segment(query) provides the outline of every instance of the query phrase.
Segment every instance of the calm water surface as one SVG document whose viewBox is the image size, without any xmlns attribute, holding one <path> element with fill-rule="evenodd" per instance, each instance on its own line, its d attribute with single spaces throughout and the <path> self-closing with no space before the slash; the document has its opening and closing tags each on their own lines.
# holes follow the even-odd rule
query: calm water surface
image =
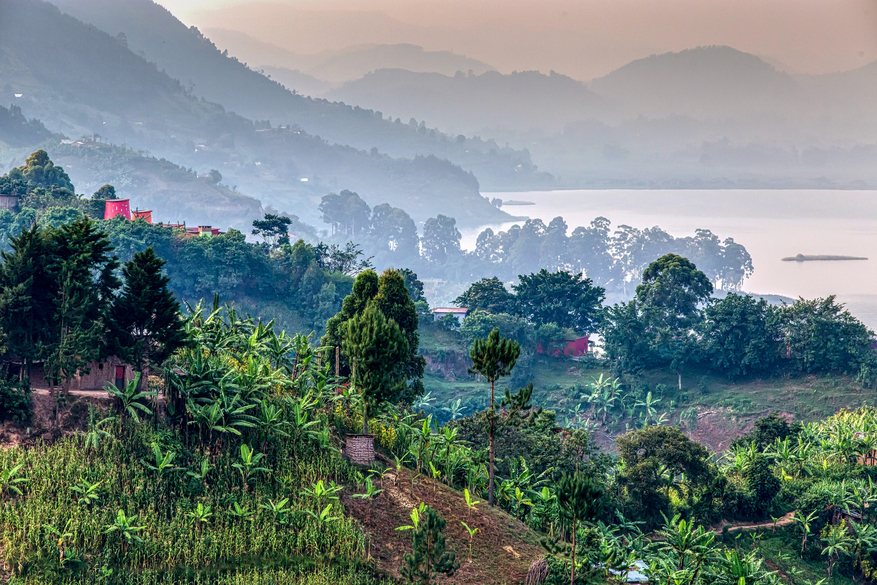
<svg viewBox="0 0 877 585">
<path fill-rule="evenodd" d="M 809 298 L 835 294 L 861 319 L 873 328 L 877 326 L 877 191 L 773 190 L 584 190 L 535 192 L 485 193 L 490 197 L 534 202 L 532 206 L 508 206 L 503 209 L 514 215 L 542 219 L 546 224 L 554 217 L 563 216 L 571 231 L 599 216 L 607 217 L 614 226 L 625 224 L 641 229 L 658 226 L 674 236 L 692 235 L 697 228 L 709 229 L 722 239 L 732 237 L 747 248 L 753 259 L 754 273 L 745 283 L 744 289 L 751 292 Z M 782 262 L 781 258 L 801 253 L 869 257 L 868 261 L 821 262 Z M 478 233 L 488 225 L 464 234 L 463 247 L 472 248 Z M 495 230 L 509 228 L 513 223 L 488 226 Z"/>
</svg>

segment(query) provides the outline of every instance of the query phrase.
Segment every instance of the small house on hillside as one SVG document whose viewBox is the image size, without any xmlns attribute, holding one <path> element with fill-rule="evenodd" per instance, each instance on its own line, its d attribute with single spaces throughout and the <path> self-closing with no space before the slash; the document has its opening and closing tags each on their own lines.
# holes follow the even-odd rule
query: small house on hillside
<svg viewBox="0 0 877 585">
<path fill-rule="evenodd" d="M 468 308 L 446 307 L 438 307 L 440 308 L 435 308 L 431 311 L 434 317 L 434 321 L 438 321 L 448 315 L 452 315 L 457 319 L 458 323 L 462 323 L 468 312 Z"/>
<path fill-rule="evenodd" d="M 537 343 L 536 350 L 537 354 L 550 355 L 558 358 L 561 354 L 570 357 L 581 357 L 587 355 L 589 350 L 589 336 L 583 336 L 572 340 L 558 340 L 550 341 L 545 347 L 541 342 Z"/>
<path fill-rule="evenodd" d="M 102 362 L 95 362 L 89 366 L 89 372 L 76 377 L 72 381 L 70 390 L 102 390 L 109 384 L 114 384 L 118 387 L 123 387 L 130 381 L 134 379 L 135 373 L 132 367 L 113 355 Z M 48 389 L 49 385 L 46 379 L 43 365 L 39 363 L 32 366 L 30 384 L 33 389 Z M 19 364 L 19 368 L 25 367 Z"/>
</svg>

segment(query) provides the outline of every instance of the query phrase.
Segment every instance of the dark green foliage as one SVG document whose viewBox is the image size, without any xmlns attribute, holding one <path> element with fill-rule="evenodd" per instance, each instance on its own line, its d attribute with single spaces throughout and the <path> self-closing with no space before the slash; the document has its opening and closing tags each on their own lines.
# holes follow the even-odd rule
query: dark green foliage
<svg viewBox="0 0 877 585">
<path fill-rule="evenodd" d="M 762 452 L 779 440 L 789 439 L 794 441 L 803 429 L 801 421 L 794 421 L 790 424 L 786 419 L 775 413 L 771 413 L 767 416 L 756 420 L 753 429 L 748 433 L 734 440 L 731 445 L 732 448 L 745 448 L 754 443 L 758 451 Z"/>
<path fill-rule="evenodd" d="M 425 359 L 418 354 L 419 347 L 418 320 L 417 310 L 409 295 L 404 278 L 397 270 L 387 270 L 379 277 L 373 270 L 366 270 L 358 275 L 354 283 L 352 293 L 345 298 L 340 312 L 329 319 L 326 325 L 326 332 L 321 341 L 322 346 L 331 348 L 342 346 L 345 336 L 345 324 L 371 306 L 375 306 L 388 320 L 392 320 L 402 332 L 406 341 L 406 355 L 392 363 L 397 375 L 402 379 L 408 381 L 408 387 L 397 398 L 408 403 L 422 393 L 421 379 L 425 368 Z M 344 372 L 350 372 L 350 363 L 346 355 L 341 367 Z M 334 354 L 330 352 L 329 358 L 334 366 Z"/>
<path fill-rule="evenodd" d="M 603 338 L 605 351 L 608 358 L 614 361 L 617 371 L 635 373 L 640 369 L 653 363 L 655 359 L 651 351 L 649 340 L 646 336 L 647 325 L 641 316 L 635 299 L 626 303 L 618 304 L 606 309 L 606 317 L 600 332 Z"/>
<path fill-rule="evenodd" d="M 784 343 L 796 371 L 805 373 L 832 372 L 856 373 L 863 364 L 872 364 L 874 360 L 872 346 L 875 334 L 847 311 L 832 295 L 823 299 L 806 300 L 800 299 L 793 304 L 779 309 L 779 316 L 784 332 Z"/>
<path fill-rule="evenodd" d="M 289 226 L 292 221 L 290 218 L 273 214 L 265 214 L 262 220 L 253 220 L 253 226 L 252 235 L 260 236 L 263 240 L 264 244 L 269 250 L 273 250 L 283 244 L 289 244 Z"/>
<path fill-rule="evenodd" d="M 419 523 L 413 530 L 413 553 L 406 553 L 404 557 L 404 564 L 401 569 L 402 576 L 408 583 L 420 585 L 429 585 L 434 583 L 437 575 L 453 576 L 459 567 L 455 552 L 447 549 L 444 533 L 446 523 L 440 514 L 430 507 L 425 506 L 420 517 Z"/>
<path fill-rule="evenodd" d="M 147 368 L 160 366 L 171 354 L 188 341 L 180 316 L 180 306 L 168 288 L 169 278 L 161 272 L 165 262 L 155 254 L 153 248 L 149 247 L 145 251 L 136 253 L 131 261 L 125 263 L 122 270 L 124 284 L 120 294 L 114 299 L 110 313 L 110 348 L 121 358 L 133 366 L 136 372 L 142 372 Z"/>
<path fill-rule="evenodd" d="M 74 190 L 72 182 L 62 167 L 56 167 L 44 150 L 38 150 L 30 155 L 25 164 L 10 171 L 8 177 L 12 180 L 21 179 L 27 186 L 28 191 L 36 189 L 51 190 L 62 190 L 72 194 Z"/>
<path fill-rule="evenodd" d="M 514 297 L 497 277 L 484 278 L 470 285 L 468 289 L 454 301 L 455 306 L 468 308 L 470 312 L 479 311 L 490 313 L 515 313 Z"/>
<path fill-rule="evenodd" d="M 405 387 L 405 377 L 398 366 L 409 354 L 409 347 L 403 331 L 393 319 L 388 319 L 376 304 L 370 304 L 365 310 L 346 322 L 343 327 L 342 351 L 354 370 L 353 383 L 363 398 L 363 433 L 368 434 L 368 420 L 369 412 L 377 408 L 384 402 L 398 399 Z"/>
<path fill-rule="evenodd" d="M 570 474 L 564 474 L 557 483 L 557 501 L 561 516 L 571 528 L 572 539 L 571 554 L 571 584 L 575 583 L 577 536 L 578 528 L 581 523 L 593 522 L 599 519 L 604 513 L 607 506 L 606 495 L 602 486 L 592 477 L 580 471 Z"/>
<path fill-rule="evenodd" d="M 754 507 L 757 514 L 763 517 L 769 511 L 774 498 L 779 493 L 781 486 L 780 479 L 774 474 L 770 459 L 763 454 L 757 453 L 749 463 L 749 467 L 745 469 L 743 475 L 748 489 L 752 495 Z"/>
<path fill-rule="evenodd" d="M 477 310 L 467 314 L 460 327 L 460 331 L 467 343 L 472 344 L 478 338 L 486 338 L 492 330 L 497 329 L 503 336 L 513 340 L 523 346 L 530 346 L 536 337 L 533 326 L 523 318 L 516 315 L 504 313 L 488 313 Z"/>
<path fill-rule="evenodd" d="M 27 378 L 20 379 L 16 378 L 7 378 L 0 381 L 0 420 L 13 420 L 19 422 L 26 422 L 31 417 L 31 398 L 30 394 L 31 390 Z"/>
<path fill-rule="evenodd" d="M 693 496 L 693 490 L 708 485 L 715 472 L 709 464 L 709 454 L 706 448 L 685 436 L 679 428 L 665 426 L 650 426 L 636 431 L 632 431 L 618 438 L 616 442 L 619 455 L 625 465 L 618 482 L 626 489 L 628 515 L 651 522 L 657 521 L 661 513 L 668 510 L 670 489 L 677 489 L 677 482 L 684 473 L 689 498 Z"/>
<path fill-rule="evenodd" d="M 730 293 L 721 300 L 710 300 L 704 311 L 704 317 L 701 327 L 702 336 L 701 345 L 706 358 L 714 369 L 726 373 L 731 379 L 753 373 L 771 371 L 779 361 L 783 335 L 779 325 L 778 311 L 770 306 L 762 299 L 756 299 L 752 296 Z"/>
<path fill-rule="evenodd" d="M 408 291 L 410 299 L 415 303 L 425 302 L 426 298 L 424 292 L 423 282 L 418 279 L 417 274 L 408 268 L 402 268 L 397 271 L 403 276 L 406 288 Z"/>
<path fill-rule="evenodd" d="M 636 298 L 644 313 L 647 321 L 653 327 L 679 331 L 691 326 L 698 314 L 698 306 L 706 301 L 713 292 L 713 286 L 704 273 L 698 270 L 692 262 L 675 254 L 667 254 L 650 264 L 643 273 L 642 282 L 636 289 Z"/>
<path fill-rule="evenodd" d="M 604 289 L 593 286 L 591 280 L 578 274 L 573 275 L 564 271 L 551 273 L 542 268 L 538 273 L 519 276 L 520 282 L 513 286 L 517 311 L 538 327 L 550 323 L 584 334 L 594 332 L 600 321 L 602 300 L 606 297 Z"/>
</svg>

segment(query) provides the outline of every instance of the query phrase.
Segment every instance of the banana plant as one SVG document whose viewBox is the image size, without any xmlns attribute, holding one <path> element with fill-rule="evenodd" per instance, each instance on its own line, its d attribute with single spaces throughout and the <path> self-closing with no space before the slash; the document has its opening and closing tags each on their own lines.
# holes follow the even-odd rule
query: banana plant
<svg viewBox="0 0 877 585">
<path fill-rule="evenodd" d="M 214 467 L 210 462 L 208 457 L 203 457 L 196 471 L 187 471 L 185 474 L 203 483 L 205 490 L 208 488 L 207 477 L 210 472 Z"/>
<path fill-rule="evenodd" d="M 77 502 L 79 505 L 87 507 L 99 500 L 99 489 L 103 481 L 92 483 L 83 478 L 80 478 L 79 482 L 69 489 L 79 496 Z"/>
<path fill-rule="evenodd" d="M 242 477 L 243 481 L 244 490 L 248 491 L 249 482 L 253 475 L 259 473 L 270 473 L 270 470 L 264 467 L 260 467 L 258 464 L 264 458 L 264 454 L 257 453 L 246 444 L 242 444 L 240 448 L 240 457 L 241 459 L 239 463 L 234 463 L 233 467 L 238 470 Z"/>
<path fill-rule="evenodd" d="M 371 514 L 372 503 L 383 490 L 375 487 L 370 475 L 365 478 L 364 482 L 365 492 L 361 494 L 353 494 L 352 497 L 362 499 L 368 501 L 367 516 L 367 522 Z"/>
<path fill-rule="evenodd" d="M 269 500 L 268 504 L 262 504 L 261 508 L 269 511 L 273 515 L 275 523 L 283 525 L 288 524 L 288 516 L 292 510 L 289 505 L 289 498 L 284 498 L 275 503 L 273 500 Z"/>
<path fill-rule="evenodd" d="M 89 423 L 85 434 L 84 447 L 86 453 L 89 457 L 94 453 L 98 452 L 101 441 L 111 441 L 113 437 L 105 428 L 111 425 L 117 419 L 114 417 L 105 417 L 99 421 L 95 420 L 96 410 L 89 404 Z"/>
<path fill-rule="evenodd" d="M 139 412 L 149 416 L 153 412 L 144 404 L 139 401 L 155 397 L 158 393 L 150 391 L 139 392 L 139 386 L 141 375 L 138 371 L 133 380 L 127 382 L 124 388 L 120 389 L 113 384 L 108 384 L 104 389 L 117 400 L 121 414 L 130 418 L 136 423 L 140 423 Z"/>
<path fill-rule="evenodd" d="M 213 516 L 210 505 L 206 506 L 202 503 L 198 503 L 195 509 L 188 512 L 187 517 L 191 519 L 194 525 L 196 526 L 199 533 L 201 532 L 203 526 L 208 522 L 209 518 Z"/>
<path fill-rule="evenodd" d="M 474 535 L 479 531 L 479 528 L 470 528 L 465 522 L 461 521 L 462 526 L 466 529 L 469 537 L 469 542 L 468 557 L 467 562 L 471 563 L 473 539 Z"/>
<path fill-rule="evenodd" d="M 11 492 L 21 497 L 22 493 L 21 486 L 30 481 L 28 478 L 18 476 L 19 471 L 23 468 L 23 464 L 19 464 L 0 472 L 0 495 L 7 497 Z"/>
<path fill-rule="evenodd" d="M 118 533 L 120 536 L 122 553 L 125 553 L 129 544 L 136 543 L 142 543 L 143 539 L 137 534 L 146 528 L 137 524 L 138 517 L 136 515 L 128 516 L 120 508 L 113 523 L 105 525 L 104 534 L 110 535 Z"/>
<path fill-rule="evenodd" d="M 464 488 L 464 495 L 465 501 L 467 505 L 468 511 L 468 517 L 471 517 L 472 510 L 475 510 L 477 505 L 481 503 L 481 501 L 475 500 L 470 493 L 469 488 Z"/>
<path fill-rule="evenodd" d="M 332 504 L 328 504 L 321 511 L 317 514 L 310 510 L 305 510 L 306 514 L 312 517 L 317 520 L 321 524 L 327 524 L 341 519 L 341 516 L 329 516 L 330 512 L 332 508 Z"/>
<path fill-rule="evenodd" d="M 247 521 L 251 520 L 254 514 L 254 512 L 248 508 L 242 507 L 239 502 L 234 502 L 232 509 L 227 513 L 232 517 Z"/>
<path fill-rule="evenodd" d="M 319 480 L 309 488 L 304 488 L 300 494 L 311 499 L 314 506 L 314 510 L 318 512 L 324 508 L 326 504 L 332 503 L 339 504 L 339 494 L 342 490 L 343 486 L 336 485 L 334 481 L 327 484 L 324 480 Z"/>
</svg>

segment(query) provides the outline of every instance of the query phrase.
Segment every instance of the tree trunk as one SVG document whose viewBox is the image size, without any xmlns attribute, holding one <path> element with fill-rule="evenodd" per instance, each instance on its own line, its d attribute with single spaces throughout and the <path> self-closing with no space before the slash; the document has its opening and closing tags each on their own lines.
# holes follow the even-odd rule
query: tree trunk
<svg viewBox="0 0 877 585">
<path fill-rule="evenodd" d="M 571 575 L 571 585 L 574 585 L 575 579 L 575 566 L 576 544 L 576 522 L 573 518 L 572 543 L 572 552 Z"/>
<path fill-rule="evenodd" d="M 681 371 L 677 371 L 678 381 L 678 389 L 681 390 L 682 390 L 682 384 Z"/>
<path fill-rule="evenodd" d="M 491 395 L 490 399 L 491 415 L 489 426 L 489 475 L 488 502 L 489 506 L 494 506 L 494 490 L 495 486 L 494 481 L 494 464 L 495 458 L 494 427 L 495 423 L 494 416 L 494 381 L 491 381 Z"/>
</svg>

